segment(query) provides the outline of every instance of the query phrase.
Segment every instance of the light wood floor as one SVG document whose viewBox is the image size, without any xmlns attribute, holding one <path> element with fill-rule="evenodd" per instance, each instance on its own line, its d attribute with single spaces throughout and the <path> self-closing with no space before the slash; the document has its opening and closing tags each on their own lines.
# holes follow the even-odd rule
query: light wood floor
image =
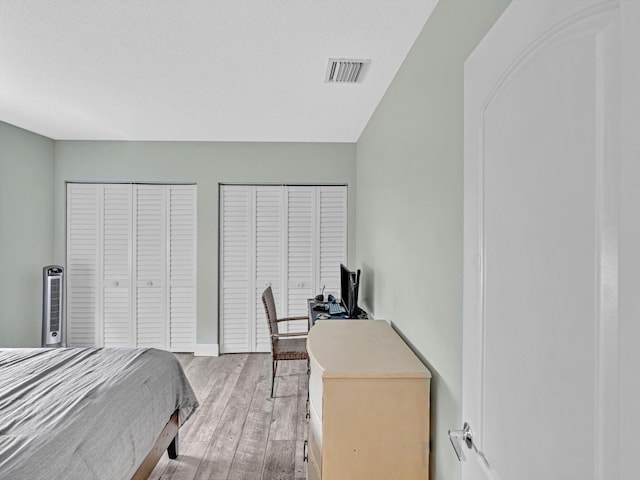
<svg viewBox="0 0 640 480">
<path fill-rule="evenodd" d="M 231 354 L 218 357 L 195 357 L 185 354 L 177 354 L 201 406 L 180 430 L 178 459 L 170 460 L 165 454 L 149 478 L 168 480 L 293 480 L 304 479 L 306 470 L 303 460 L 303 445 L 306 435 L 307 361 L 285 361 L 279 363 L 275 386 L 274 398 L 270 399 L 271 375 L 271 354 Z"/>
</svg>

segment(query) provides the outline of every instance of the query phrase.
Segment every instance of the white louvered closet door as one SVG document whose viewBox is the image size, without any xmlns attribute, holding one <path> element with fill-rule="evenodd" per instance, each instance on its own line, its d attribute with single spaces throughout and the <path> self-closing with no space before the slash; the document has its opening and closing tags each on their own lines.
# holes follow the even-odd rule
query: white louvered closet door
<svg viewBox="0 0 640 480">
<path fill-rule="evenodd" d="M 221 321 L 221 351 L 225 353 L 255 351 L 269 351 L 268 329 L 261 300 L 262 293 L 267 286 L 272 286 L 279 317 L 307 315 L 307 299 L 316 295 L 326 285 L 325 294 L 332 293 L 338 297 L 340 288 L 339 265 L 346 262 L 347 240 L 347 188 L 343 186 L 272 186 L 226 185 L 221 187 L 220 245 L 221 271 L 220 303 Z M 307 321 L 289 322 L 288 332 L 303 331 L 308 328 Z"/>
<path fill-rule="evenodd" d="M 67 340 L 68 346 L 150 347 L 189 352 L 194 351 L 196 339 L 196 185 L 75 184 L 69 183 L 67 189 Z"/>
<path fill-rule="evenodd" d="M 317 250 L 319 232 L 317 221 L 316 187 L 300 186 L 291 186 L 286 188 L 285 192 L 287 216 L 285 261 L 287 276 L 284 310 L 280 316 L 302 316 L 307 315 L 307 299 L 314 297 L 319 291 L 315 284 L 314 266 Z M 293 332 L 307 331 L 309 325 L 306 321 L 287 322 L 287 332 Z"/>
<path fill-rule="evenodd" d="M 101 232 L 100 217 L 101 204 L 99 192 L 94 184 L 67 184 L 67 249 L 66 292 L 67 346 L 96 346 L 98 341 L 98 328 L 97 321 L 101 298 L 100 290 L 101 286 L 99 261 L 100 237 Z"/>
<path fill-rule="evenodd" d="M 197 206 L 196 187 L 192 185 L 170 185 L 169 190 L 169 287 L 170 350 L 180 352 L 194 352 L 196 341 L 196 283 L 197 241 L 196 237 L 197 213 Z"/>
<path fill-rule="evenodd" d="M 281 260 L 284 246 L 283 239 L 283 207 L 284 199 L 282 186 L 256 186 L 255 192 L 255 316 L 254 338 L 252 342 L 255 352 L 268 352 L 270 348 L 269 331 L 265 312 L 261 297 L 263 292 L 268 286 L 272 287 L 275 302 L 278 312 L 282 312 L 282 278 L 284 274 Z"/>
<path fill-rule="evenodd" d="M 169 344 L 167 323 L 168 303 L 168 297 L 166 294 L 167 258 L 167 191 L 164 185 L 137 185 L 135 203 L 135 273 L 136 293 L 135 301 L 136 309 L 136 328 L 137 346 L 167 349 Z"/>
<path fill-rule="evenodd" d="M 250 352 L 250 327 L 252 299 L 251 287 L 254 276 L 252 264 L 253 234 L 253 189 L 248 187 L 226 185 L 221 187 L 220 200 L 220 236 L 221 240 L 220 251 L 220 279 L 221 283 L 220 308 L 221 320 L 220 325 L 221 353 Z"/>
<path fill-rule="evenodd" d="M 267 352 L 270 348 L 270 342 L 267 322 L 261 297 L 264 290 L 271 285 L 278 307 L 281 296 L 283 238 L 283 186 L 221 186 L 222 213 L 221 220 L 221 274 L 222 351 L 226 353 L 235 352 Z"/>
<path fill-rule="evenodd" d="M 113 184 L 111 185 L 95 185 L 102 198 L 102 279 L 102 315 L 98 315 L 98 328 L 103 337 L 98 337 L 97 344 L 106 347 L 126 347 L 134 344 L 133 327 L 131 320 L 132 313 L 131 286 L 132 240 L 132 184 Z"/>
<path fill-rule="evenodd" d="M 340 299 L 340 287 L 341 283 L 339 265 L 347 262 L 347 191 L 345 186 L 320 186 L 316 190 L 318 233 L 319 244 L 316 250 L 316 266 L 315 271 L 317 276 L 316 289 L 320 289 L 325 286 L 325 295 L 331 294 Z"/>
</svg>

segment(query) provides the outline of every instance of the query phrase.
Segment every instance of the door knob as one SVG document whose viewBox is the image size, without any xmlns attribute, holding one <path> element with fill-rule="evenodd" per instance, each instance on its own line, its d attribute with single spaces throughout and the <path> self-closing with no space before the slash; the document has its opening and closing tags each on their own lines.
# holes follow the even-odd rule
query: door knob
<svg viewBox="0 0 640 480">
<path fill-rule="evenodd" d="M 472 451 L 477 457 L 479 466 L 488 480 L 500 480 L 500 478 L 488 461 L 484 453 L 480 450 L 477 447 L 473 440 L 474 434 L 469 424 L 465 422 L 461 430 L 449 430 L 448 434 L 452 445 L 460 462 L 465 462 L 467 459 L 464 453 L 464 447 Z"/>
<path fill-rule="evenodd" d="M 146 285 L 149 286 L 153 286 L 153 282 L 151 281 L 147 281 Z"/>
<path fill-rule="evenodd" d="M 117 287 L 119 286 L 119 282 L 118 281 L 114 281 L 113 283 L 113 287 Z"/>
<path fill-rule="evenodd" d="M 462 462 L 466 461 L 466 457 L 463 451 L 463 443 L 468 449 L 472 449 L 474 447 L 473 440 L 473 433 L 471 429 L 469 424 L 465 422 L 462 430 L 449 430 L 448 434 L 452 445 L 457 456 L 459 461 Z"/>
</svg>

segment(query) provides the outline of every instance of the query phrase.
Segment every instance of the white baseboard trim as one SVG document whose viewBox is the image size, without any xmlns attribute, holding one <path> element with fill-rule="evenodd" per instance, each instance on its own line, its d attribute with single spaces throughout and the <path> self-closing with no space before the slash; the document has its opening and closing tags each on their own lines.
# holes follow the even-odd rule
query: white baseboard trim
<svg viewBox="0 0 640 480">
<path fill-rule="evenodd" d="M 215 357 L 219 356 L 219 344 L 196 344 L 194 352 L 194 356 L 211 356 Z"/>
</svg>

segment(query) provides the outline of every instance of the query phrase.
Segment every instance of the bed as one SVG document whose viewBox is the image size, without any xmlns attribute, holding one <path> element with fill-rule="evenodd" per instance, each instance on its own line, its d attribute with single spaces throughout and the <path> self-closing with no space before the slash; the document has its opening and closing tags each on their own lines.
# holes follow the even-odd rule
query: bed
<svg viewBox="0 0 640 480">
<path fill-rule="evenodd" d="M 167 446 L 174 457 L 177 453 L 177 430 L 197 408 L 198 402 L 177 359 L 170 352 L 154 349 L 131 349 L 63 348 L 59 349 L 0 349 L 0 476 L 3 480 L 80 479 L 128 480 L 147 477 Z"/>
</svg>

